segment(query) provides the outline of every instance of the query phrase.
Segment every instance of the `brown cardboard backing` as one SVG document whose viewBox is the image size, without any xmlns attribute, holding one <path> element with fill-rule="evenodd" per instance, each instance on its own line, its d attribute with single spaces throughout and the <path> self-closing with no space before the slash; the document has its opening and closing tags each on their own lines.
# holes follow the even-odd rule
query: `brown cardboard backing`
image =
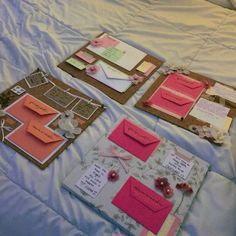
<svg viewBox="0 0 236 236">
<path fill-rule="evenodd" d="M 43 94 L 50 89 L 50 88 L 54 86 L 50 83 L 45 84 L 38 87 L 33 88 L 29 88 L 24 79 L 22 79 L 11 87 L 0 94 L 0 95 L 7 94 L 7 93 L 12 95 L 11 99 L 9 102 L 8 106 L 12 104 L 13 102 L 17 100 L 26 93 L 30 94 L 35 97 L 52 107 L 61 112 L 71 109 L 79 100 L 77 99 L 71 103 L 68 107 L 64 108 L 54 102 L 45 96 Z M 22 150 L 16 146 L 5 139 L 3 142 L 19 153 L 28 159 L 40 168 L 44 169 L 76 139 L 80 134 L 73 139 L 68 139 L 68 141 L 54 154 L 43 164 L 40 163 Z M 83 124 L 78 124 L 82 131 L 81 135 L 85 129 L 105 110 L 104 106 L 96 100 L 92 100 L 93 103 L 101 105 L 96 111 L 90 118 L 89 120 L 84 119 L 79 117 Z M 51 81 L 56 85 L 63 89 L 70 89 L 69 92 L 73 94 L 81 97 L 87 99 L 92 99 L 89 97 L 59 80 L 56 79 L 49 75 L 47 79 Z M 27 91 L 20 95 L 13 95 L 15 94 L 9 90 L 17 85 L 22 87 Z M 14 130 L 19 124 L 16 120 L 14 124 L 14 118 L 10 117 L 7 114 L 4 118 L 10 121 L 10 125 Z M 5 137 L 9 132 L 5 131 Z M 2 138 L 1 135 L 0 133 L 0 138 Z"/>
<path fill-rule="evenodd" d="M 136 107 L 162 119 L 170 122 L 176 125 L 192 132 L 190 128 L 188 128 L 192 125 L 204 126 L 208 126 L 209 128 L 209 124 L 194 117 L 190 115 L 187 115 L 186 119 L 181 120 L 165 113 L 151 107 L 147 106 L 143 104 L 156 90 L 163 82 L 167 76 L 162 74 L 156 80 L 140 99 L 138 101 L 135 105 L 135 107 Z M 236 115 L 236 104 L 232 102 L 222 99 L 217 96 L 211 96 L 203 92 L 202 96 L 201 97 L 218 103 L 222 103 L 223 102 L 226 107 L 230 108 L 230 111 L 228 115 L 229 117 L 234 118 Z M 209 86 L 213 86 L 216 82 L 215 80 L 209 78 L 193 72 L 190 72 L 189 76 L 194 79 L 201 81 L 205 81 Z M 212 142 L 212 140 L 208 138 L 208 141 Z"/>
<path fill-rule="evenodd" d="M 152 56 L 147 54 L 142 61 L 136 65 L 137 66 L 130 71 L 129 71 L 115 64 L 96 54 L 86 48 L 90 43 L 88 43 L 68 57 L 61 63 L 57 66 L 61 69 L 68 73 L 74 77 L 83 81 L 91 85 L 100 90 L 108 96 L 113 99 L 122 104 L 125 104 L 128 100 L 146 81 L 162 64 L 163 62 L 160 60 Z M 78 58 L 74 55 L 81 50 L 85 51 L 94 56 L 97 60 L 101 60 L 112 66 L 125 73 L 129 75 L 137 74 L 143 76 L 143 73 L 140 72 L 135 69 L 144 61 L 147 61 L 152 63 L 157 66 L 156 67 L 144 80 L 143 82 L 137 85 L 133 85 L 126 90 L 125 92 L 121 93 L 104 84 L 89 76 L 85 73 L 85 70 L 82 70 L 82 71 L 67 63 L 66 60 L 71 57 Z M 103 33 L 97 36 L 97 37 L 101 36 Z"/>
</svg>

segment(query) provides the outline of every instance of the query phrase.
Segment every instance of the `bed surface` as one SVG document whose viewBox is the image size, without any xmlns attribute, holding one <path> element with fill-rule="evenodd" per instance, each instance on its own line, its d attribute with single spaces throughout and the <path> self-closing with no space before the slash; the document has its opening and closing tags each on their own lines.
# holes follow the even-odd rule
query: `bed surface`
<svg viewBox="0 0 236 236">
<path fill-rule="evenodd" d="M 180 231 L 180 235 L 197 236 L 207 235 L 222 236 L 236 236 L 235 218 L 236 214 L 236 121 L 234 120 L 225 144 L 220 147 L 213 145 L 191 133 L 158 118 L 134 108 L 136 102 L 159 76 L 159 71 L 154 74 L 125 105 L 120 105 L 93 87 L 72 77 L 58 68 L 58 64 L 90 40 L 104 31 L 150 54 L 175 65 L 184 65 L 190 70 L 209 77 L 229 85 L 236 87 L 236 26 L 236 11 L 227 9 L 202 0 L 184 0 L 176 1 L 172 0 L 164 1 L 149 0 L 145 1 L 137 0 L 114 1 L 104 0 L 97 1 L 75 0 L 61 1 L 45 0 L 0 0 L 0 93 L 30 73 L 38 67 L 62 81 L 105 104 L 107 110 L 67 149 L 45 170 L 41 170 L 19 154 L 0 142 L 0 236 L 55 235 L 66 235 L 70 236 L 79 235 L 112 235 L 116 228 L 84 205 L 78 199 L 60 187 L 62 182 L 79 161 L 97 141 L 101 134 L 105 132 L 124 114 L 140 122 L 145 126 L 210 163 L 211 169 Z"/>
</svg>

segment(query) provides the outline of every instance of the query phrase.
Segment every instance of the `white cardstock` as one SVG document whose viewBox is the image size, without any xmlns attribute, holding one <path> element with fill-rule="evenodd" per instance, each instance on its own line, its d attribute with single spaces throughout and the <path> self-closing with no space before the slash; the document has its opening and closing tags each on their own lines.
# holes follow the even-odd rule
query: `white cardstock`
<svg viewBox="0 0 236 236">
<path fill-rule="evenodd" d="M 167 168 L 173 171 L 180 177 L 184 179 L 186 179 L 190 172 L 194 164 L 192 161 L 189 161 L 185 160 L 176 154 L 174 150 L 171 150 L 168 155 L 165 159 L 162 165 Z"/>
<path fill-rule="evenodd" d="M 86 193 L 93 198 L 95 198 L 99 193 L 103 187 L 104 187 L 108 180 L 107 179 L 108 172 L 104 167 L 97 163 L 94 163 L 82 176 L 77 182 L 78 183 L 74 184 Z"/>
</svg>

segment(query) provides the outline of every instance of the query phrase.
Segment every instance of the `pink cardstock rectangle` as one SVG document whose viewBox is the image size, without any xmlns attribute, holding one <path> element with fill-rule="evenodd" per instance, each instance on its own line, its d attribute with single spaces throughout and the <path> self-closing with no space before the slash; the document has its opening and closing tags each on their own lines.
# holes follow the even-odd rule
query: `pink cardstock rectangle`
<svg viewBox="0 0 236 236">
<path fill-rule="evenodd" d="M 165 80 L 162 84 L 162 86 L 164 86 L 191 97 L 191 98 L 196 99 L 200 96 L 205 89 L 205 84 L 201 81 L 195 80 L 185 75 L 177 73 L 171 73 L 171 74 L 167 76 Z"/>
<path fill-rule="evenodd" d="M 145 185 L 138 180 L 131 176 L 122 187 L 113 199 L 111 204 L 113 204 L 135 220 L 156 235 L 165 221 L 168 215 L 171 211 L 173 206 L 172 203 Z"/>
<path fill-rule="evenodd" d="M 148 100 L 149 103 L 150 101 L 150 106 L 154 108 L 171 115 L 179 119 L 184 118 L 185 118 L 193 106 L 194 100 L 189 99 L 185 97 L 175 93 L 175 92 L 170 90 L 163 87 L 159 87 L 154 93 Z"/>
<path fill-rule="evenodd" d="M 143 161 L 146 161 L 153 152 L 158 146 L 160 143 L 160 139 L 156 136 L 150 133 L 144 129 L 132 122 L 127 119 L 123 119 L 115 128 L 112 132 L 108 137 L 108 139 L 115 143 L 119 146 L 126 150 L 138 158 Z"/>
</svg>

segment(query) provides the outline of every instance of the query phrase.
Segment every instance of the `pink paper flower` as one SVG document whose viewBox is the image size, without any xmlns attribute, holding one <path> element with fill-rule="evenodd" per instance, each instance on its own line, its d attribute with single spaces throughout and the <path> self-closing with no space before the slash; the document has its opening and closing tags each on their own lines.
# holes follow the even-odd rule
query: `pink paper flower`
<svg viewBox="0 0 236 236">
<path fill-rule="evenodd" d="M 173 193 L 173 189 L 169 186 L 165 186 L 162 191 L 163 195 L 167 198 L 168 198 L 172 197 L 174 192 Z"/>
<path fill-rule="evenodd" d="M 90 65 L 86 67 L 86 73 L 89 75 L 93 75 L 97 73 L 99 69 L 100 68 L 96 65 Z"/>
<path fill-rule="evenodd" d="M 155 182 L 155 187 L 161 190 L 162 192 L 164 188 L 170 185 L 169 184 L 169 183 L 167 178 L 163 177 L 160 177 L 156 179 Z"/>
<path fill-rule="evenodd" d="M 117 171 L 113 170 L 111 170 L 110 172 L 109 170 L 108 176 L 108 180 L 112 182 L 114 182 L 118 180 L 119 178 L 119 173 Z"/>
<path fill-rule="evenodd" d="M 129 76 L 129 80 L 133 82 L 132 83 L 136 85 L 143 82 L 144 78 L 143 76 L 140 76 L 136 74 L 135 74 L 131 76 Z"/>
<path fill-rule="evenodd" d="M 95 47 L 99 47 L 102 46 L 103 42 L 102 39 L 97 38 L 90 41 L 91 46 Z"/>
</svg>

